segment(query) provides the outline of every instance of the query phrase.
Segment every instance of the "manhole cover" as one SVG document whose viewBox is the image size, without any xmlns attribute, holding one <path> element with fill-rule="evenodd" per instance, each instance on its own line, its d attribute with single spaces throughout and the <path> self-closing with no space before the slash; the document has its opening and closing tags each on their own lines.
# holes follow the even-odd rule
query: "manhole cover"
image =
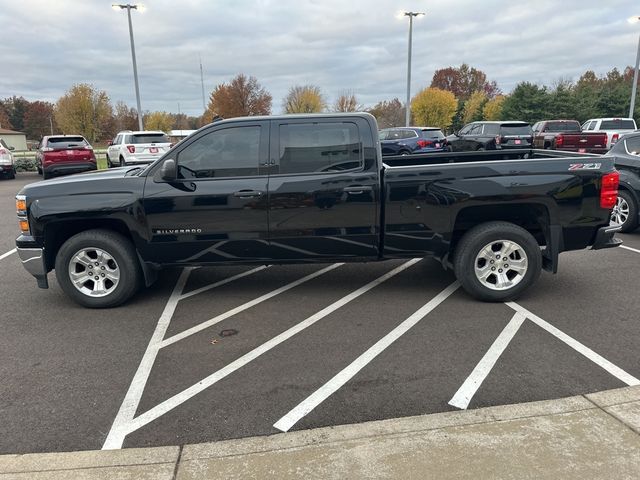
<svg viewBox="0 0 640 480">
<path fill-rule="evenodd" d="M 234 329 L 224 329 L 226 330 L 222 330 L 219 335 L 222 337 L 226 337 L 231 336 L 238 334 L 238 330 Z"/>
</svg>

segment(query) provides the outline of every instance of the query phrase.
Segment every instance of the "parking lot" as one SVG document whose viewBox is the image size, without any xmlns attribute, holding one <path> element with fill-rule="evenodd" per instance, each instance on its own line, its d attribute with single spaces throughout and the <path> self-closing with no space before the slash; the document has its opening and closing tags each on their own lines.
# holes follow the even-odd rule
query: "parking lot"
<svg viewBox="0 0 640 480">
<path fill-rule="evenodd" d="M 0 344 L 0 454 L 182 444 L 269 434 L 285 431 L 478 407 L 551 399 L 640 383 L 638 300 L 635 282 L 640 264 L 640 233 L 621 236 L 626 248 L 563 253 L 558 275 L 543 274 L 535 287 L 513 304 L 491 304 L 475 302 L 459 288 L 452 274 L 430 260 L 391 261 L 382 263 L 181 269 L 166 270 L 152 288 L 143 291 L 125 306 L 110 310 L 88 310 L 75 305 L 64 295 L 50 274 L 50 290 L 40 290 L 12 251 L 17 230 L 13 197 L 22 185 L 39 179 L 36 174 L 22 173 L 16 180 L 0 182 L 0 281 L 3 299 Z"/>
</svg>

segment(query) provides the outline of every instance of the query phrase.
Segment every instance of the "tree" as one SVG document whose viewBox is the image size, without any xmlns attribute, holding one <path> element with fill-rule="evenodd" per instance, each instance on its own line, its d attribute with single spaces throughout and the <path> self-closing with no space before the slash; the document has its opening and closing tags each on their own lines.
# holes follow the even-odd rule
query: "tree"
<svg viewBox="0 0 640 480">
<path fill-rule="evenodd" d="M 178 130 L 187 130 L 191 129 L 189 119 L 186 114 L 182 113 L 177 114 L 172 114 L 172 128 Z"/>
<path fill-rule="evenodd" d="M 6 98 L 1 102 L 8 116 L 9 121 L 15 131 L 22 131 L 24 128 L 24 116 L 28 107 L 30 102 L 25 99 L 26 98 L 13 96 L 14 97 Z"/>
<path fill-rule="evenodd" d="M 552 91 L 549 94 L 547 108 L 550 118 L 567 119 L 573 119 L 577 118 L 576 99 L 574 93 L 574 85 L 569 79 L 560 78 L 554 82 Z"/>
<path fill-rule="evenodd" d="M 333 111 L 338 112 L 353 112 L 362 111 L 363 109 L 362 105 L 359 104 L 356 97 L 354 93 L 349 91 L 344 91 L 336 100 L 333 107 Z"/>
<path fill-rule="evenodd" d="M 546 87 L 540 87 L 529 82 L 521 82 L 516 87 L 510 96 L 505 99 L 502 106 L 502 117 L 506 120 L 520 120 L 528 122 L 532 124 L 548 117 L 548 103 L 549 95 Z"/>
<path fill-rule="evenodd" d="M 405 121 L 405 108 L 398 98 L 394 98 L 393 100 L 387 101 L 381 101 L 367 111 L 375 117 L 380 128 L 388 128 L 392 127 L 403 126 Z"/>
<path fill-rule="evenodd" d="M 107 92 L 97 90 L 92 84 L 76 84 L 62 97 L 58 100 L 54 109 L 54 116 L 62 132 L 66 134 L 81 134 L 91 143 L 111 135 L 112 109 Z"/>
<path fill-rule="evenodd" d="M 488 101 L 487 96 L 483 91 L 475 91 L 464 104 L 462 115 L 462 122 L 465 124 L 475 121 L 482 120 L 483 108 Z"/>
<path fill-rule="evenodd" d="M 163 111 L 156 111 L 145 114 L 144 121 L 145 129 L 150 130 L 158 130 L 163 131 L 167 134 L 171 129 L 173 124 L 173 120 L 172 115 L 168 113 Z"/>
<path fill-rule="evenodd" d="M 319 87 L 314 85 L 307 85 L 303 86 L 297 86 L 291 87 L 283 102 L 283 111 L 288 114 L 299 113 L 318 113 L 324 111 L 326 108 L 326 102 L 322 93 Z"/>
<path fill-rule="evenodd" d="M 114 113 L 114 128 L 115 132 L 126 130 L 138 130 L 137 110 L 127 105 L 122 101 L 118 101 L 115 106 Z"/>
<path fill-rule="evenodd" d="M 260 86 L 256 78 L 251 76 L 247 77 L 243 74 L 239 74 L 227 84 L 223 83 L 217 86 L 210 95 L 207 111 L 210 113 L 211 117 L 220 116 L 227 118 L 256 115 L 267 115 L 271 114 L 272 97 L 265 89 Z"/>
<path fill-rule="evenodd" d="M 451 125 L 458 106 L 458 103 L 453 93 L 437 88 L 431 87 L 422 90 L 412 99 L 411 106 L 411 110 L 416 123 L 425 126 L 435 126 L 445 130 Z"/>
<path fill-rule="evenodd" d="M 448 67 L 443 69 L 435 70 L 430 87 L 438 88 L 452 92 L 456 98 L 462 101 L 466 101 L 475 91 L 483 91 L 489 99 L 501 93 L 495 81 L 488 82 L 486 74 L 482 71 L 463 63 L 460 67 Z"/>
<path fill-rule="evenodd" d="M 1 102 L 0 103 L 0 128 L 5 129 L 9 129 L 9 130 L 13 129 L 13 126 L 10 121 L 9 118 L 8 114 L 5 109 Z"/>
<path fill-rule="evenodd" d="M 27 137 L 28 138 L 34 140 L 42 138 L 42 137 L 58 130 L 54 120 L 54 106 L 52 103 L 40 101 L 30 102 L 24 116 L 24 126 L 23 130 Z"/>
<path fill-rule="evenodd" d="M 502 95 L 497 95 L 496 97 L 488 101 L 485 104 L 482 111 L 483 119 L 489 121 L 494 121 L 502 119 L 502 107 L 506 97 Z"/>
</svg>

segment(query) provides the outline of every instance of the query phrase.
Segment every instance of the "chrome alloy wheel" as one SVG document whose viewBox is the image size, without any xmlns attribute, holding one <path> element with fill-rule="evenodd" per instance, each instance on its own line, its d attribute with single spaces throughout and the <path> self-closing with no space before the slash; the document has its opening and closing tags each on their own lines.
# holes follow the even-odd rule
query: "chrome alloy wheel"
<svg viewBox="0 0 640 480">
<path fill-rule="evenodd" d="M 614 224 L 620 225 L 624 224 L 627 220 L 629 216 L 630 211 L 630 207 L 628 203 L 622 196 L 618 196 L 614 207 L 611 214 L 611 223 Z"/>
<path fill-rule="evenodd" d="M 513 287 L 519 283 L 525 277 L 528 267 L 528 260 L 524 248 L 515 242 L 508 240 L 496 240 L 484 246 L 475 258 L 474 271 L 477 278 L 483 286 L 493 290 L 505 290 Z"/>
<path fill-rule="evenodd" d="M 114 258 L 107 252 L 101 249 L 93 247 L 87 247 L 78 251 L 72 256 L 68 266 L 68 271 L 71 282 L 76 289 L 85 295 L 91 297 L 103 297 L 112 293 L 118 285 L 120 278 L 120 270 Z"/>
</svg>

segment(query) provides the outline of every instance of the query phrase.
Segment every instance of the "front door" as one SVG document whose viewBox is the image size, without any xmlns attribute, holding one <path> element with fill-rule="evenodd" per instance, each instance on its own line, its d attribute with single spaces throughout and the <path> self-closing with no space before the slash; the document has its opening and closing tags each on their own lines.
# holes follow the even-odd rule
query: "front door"
<svg viewBox="0 0 640 480">
<path fill-rule="evenodd" d="M 149 239 L 143 256 L 145 260 L 159 263 L 202 264 L 221 262 L 260 262 L 268 257 L 268 214 L 267 209 L 269 121 L 252 122 L 215 124 L 178 145 L 170 158 L 176 159 L 178 175 L 177 181 L 165 182 L 151 175 L 147 178 L 144 199 L 144 209 L 149 229 Z"/>
<path fill-rule="evenodd" d="M 327 118 L 317 119 L 289 119 L 273 120 L 271 131 L 271 168 L 269 180 L 269 218 L 271 255 L 282 260 L 326 260 L 348 257 L 374 258 L 378 256 L 379 233 L 379 182 L 376 159 L 376 149 L 370 126 L 364 118 Z"/>
</svg>

